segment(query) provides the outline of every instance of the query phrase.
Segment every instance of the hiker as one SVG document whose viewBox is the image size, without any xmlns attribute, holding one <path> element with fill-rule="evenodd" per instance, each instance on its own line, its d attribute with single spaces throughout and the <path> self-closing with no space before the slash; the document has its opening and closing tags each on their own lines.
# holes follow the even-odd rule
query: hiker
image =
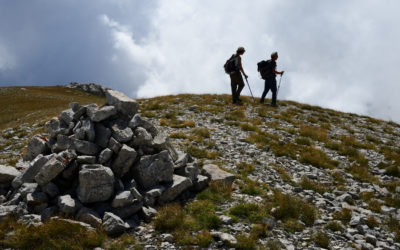
<svg viewBox="0 0 400 250">
<path fill-rule="evenodd" d="M 232 103 L 235 104 L 240 104 L 241 102 L 240 98 L 240 94 L 245 85 L 241 74 L 241 71 L 246 79 L 249 77 L 245 74 L 245 73 L 242 66 L 241 59 L 241 55 L 245 54 L 245 50 L 243 47 L 239 47 L 236 52 L 230 59 L 230 60 L 234 60 L 235 66 L 235 70 L 229 73 L 231 81 L 232 99 Z"/>
<path fill-rule="evenodd" d="M 262 77 L 265 81 L 265 86 L 260 101 L 260 103 L 264 103 L 264 101 L 265 97 L 270 89 L 271 89 L 272 93 L 272 97 L 271 106 L 276 107 L 277 92 L 276 75 L 277 74 L 283 75 L 284 71 L 280 72 L 276 71 L 276 65 L 277 67 L 276 61 L 278 58 L 278 53 L 274 51 L 271 55 L 271 59 L 267 61 L 263 61 L 258 64 L 259 65 L 258 69 L 260 72 Z"/>
</svg>

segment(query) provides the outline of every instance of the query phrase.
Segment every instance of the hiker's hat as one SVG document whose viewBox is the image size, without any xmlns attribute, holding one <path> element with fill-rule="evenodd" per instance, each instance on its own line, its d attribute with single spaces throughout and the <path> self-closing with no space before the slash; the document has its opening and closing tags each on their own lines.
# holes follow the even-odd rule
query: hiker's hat
<svg viewBox="0 0 400 250">
<path fill-rule="evenodd" d="M 271 58 L 276 57 L 278 57 L 278 52 L 274 51 L 276 52 L 274 52 L 271 54 Z"/>
<path fill-rule="evenodd" d="M 245 52 L 245 51 L 244 47 L 238 47 L 237 52 Z"/>
</svg>

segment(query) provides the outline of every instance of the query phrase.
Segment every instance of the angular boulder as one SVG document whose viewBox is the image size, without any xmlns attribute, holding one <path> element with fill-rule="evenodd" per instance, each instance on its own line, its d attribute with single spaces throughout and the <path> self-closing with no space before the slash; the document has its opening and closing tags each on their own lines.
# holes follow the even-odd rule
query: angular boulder
<svg viewBox="0 0 400 250">
<path fill-rule="evenodd" d="M 107 167 L 103 166 L 99 164 L 95 164 L 91 165 L 83 165 L 79 173 L 79 184 L 78 188 L 77 193 L 79 200 L 83 203 L 89 203 L 105 201 L 109 199 L 113 195 L 114 189 L 114 175 L 111 169 Z"/>
<path fill-rule="evenodd" d="M 158 134 L 158 131 L 154 125 L 147 121 L 141 118 L 140 114 L 135 114 L 134 116 L 129 123 L 129 128 L 130 126 L 133 130 L 134 129 L 138 127 L 142 127 L 145 129 L 154 137 Z"/>
<path fill-rule="evenodd" d="M 100 147 L 94 143 L 87 141 L 75 139 L 72 140 L 73 147 L 76 151 L 82 154 L 87 155 L 95 155 L 100 151 Z"/>
<path fill-rule="evenodd" d="M 8 186 L 10 185 L 13 180 L 14 179 L 18 176 L 22 175 L 21 174 L 15 167 L 3 165 L 0 165 L 0 184 L 2 184 Z"/>
<path fill-rule="evenodd" d="M 124 207 L 132 204 L 134 201 L 135 200 L 131 192 L 132 191 L 123 191 L 116 195 L 111 204 L 112 207 L 115 208 Z"/>
<path fill-rule="evenodd" d="M 76 215 L 76 219 L 80 221 L 88 224 L 95 228 L 102 224 L 102 220 L 98 214 L 98 213 L 93 210 L 86 207 L 82 207 Z"/>
<path fill-rule="evenodd" d="M 45 137 L 38 135 L 34 135 L 29 141 L 27 147 L 27 152 L 24 158 L 25 161 L 29 161 L 33 160 L 37 156 L 46 152 L 48 149 Z"/>
<path fill-rule="evenodd" d="M 191 180 L 189 178 L 177 175 L 173 175 L 173 182 L 162 194 L 159 198 L 159 203 L 163 204 L 164 203 L 174 200 L 177 197 L 184 191 L 189 188 L 193 185 Z"/>
<path fill-rule="evenodd" d="M 107 234 L 107 235 L 112 236 L 117 236 L 125 232 L 129 227 L 125 225 L 124 221 L 121 218 L 114 214 L 109 212 L 105 212 L 103 218 L 103 224 L 102 222 L 103 228 Z"/>
<path fill-rule="evenodd" d="M 39 171 L 34 178 L 37 183 L 42 186 L 45 185 L 51 181 L 60 173 L 65 169 L 67 165 L 65 161 L 61 161 L 54 156 L 47 161 Z"/>
<path fill-rule="evenodd" d="M 78 201 L 74 199 L 69 195 L 58 196 L 57 204 L 60 212 L 71 215 L 75 214 L 81 206 L 81 205 Z"/>
<path fill-rule="evenodd" d="M 99 123 L 96 123 L 94 127 L 95 127 L 95 132 L 96 136 L 95 140 L 95 144 L 99 145 L 101 148 L 105 148 L 107 147 L 112 133 L 110 129 L 106 127 Z"/>
<path fill-rule="evenodd" d="M 112 169 L 115 175 L 119 178 L 123 177 L 130 169 L 134 162 L 137 156 L 137 152 L 132 148 L 124 144 L 120 150 L 116 158 L 113 162 L 112 165 Z"/>
<path fill-rule="evenodd" d="M 169 151 L 163 151 L 155 155 L 145 156 L 141 157 L 140 162 L 134 166 L 133 171 L 136 178 L 135 178 L 139 185 L 144 189 L 148 189 L 161 183 L 171 182 L 173 179 L 174 168 L 174 164 L 168 152 Z"/>
<path fill-rule="evenodd" d="M 128 97 L 122 93 L 118 91 L 114 90 L 106 90 L 105 93 L 106 97 L 106 101 L 108 105 L 115 106 L 118 112 L 119 112 L 124 115 L 125 115 L 130 119 L 137 113 L 139 106 L 139 104 L 134 100 Z"/>
<path fill-rule="evenodd" d="M 107 119 L 117 114 L 117 109 L 113 106 L 106 106 L 102 107 L 100 109 L 90 108 L 87 110 L 87 114 L 92 122 L 99 122 Z"/>
<path fill-rule="evenodd" d="M 211 182 L 220 182 L 226 185 L 232 185 L 233 181 L 235 180 L 235 176 L 232 174 L 220 169 L 217 165 L 211 164 L 206 164 L 208 165 L 204 165 L 202 169 L 202 174 L 208 177 L 209 177 Z"/>
</svg>

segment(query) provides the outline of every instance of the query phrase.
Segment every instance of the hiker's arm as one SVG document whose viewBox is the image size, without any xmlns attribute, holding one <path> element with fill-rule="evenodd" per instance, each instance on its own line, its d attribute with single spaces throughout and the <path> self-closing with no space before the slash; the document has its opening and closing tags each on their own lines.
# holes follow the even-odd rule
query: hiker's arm
<svg viewBox="0 0 400 250">
<path fill-rule="evenodd" d="M 243 69 L 241 61 L 241 57 L 239 55 L 238 59 L 238 63 L 240 71 L 242 72 L 245 77 L 245 78 L 249 78 L 248 77 L 245 73 Z"/>
<path fill-rule="evenodd" d="M 278 72 L 277 70 L 276 72 L 276 67 L 275 68 L 274 66 L 273 73 L 283 75 L 284 71 Z"/>
</svg>

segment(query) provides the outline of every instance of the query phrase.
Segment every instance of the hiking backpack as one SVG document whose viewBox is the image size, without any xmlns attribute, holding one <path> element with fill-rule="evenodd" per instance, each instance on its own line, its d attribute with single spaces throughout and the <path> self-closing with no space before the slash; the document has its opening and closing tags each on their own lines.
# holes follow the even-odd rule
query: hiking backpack
<svg viewBox="0 0 400 250">
<path fill-rule="evenodd" d="M 258 72 L 260 72 L 262 80 L 263 79 L 265 79 L 271 76 L 273 76 L 272 70 L 272 62 L 271 60 L 265 61 L 264 60 L 257 63 L 257 68 Z"/>
<path fill-rule="evenodd" d="M 233 74 L 232 73 L 239 70 L 237 60 L 238 55 L 232 55 L 226 62 L 224 65 L 224 67 L 225 73 L 229 74 Z"/>
</svg>

